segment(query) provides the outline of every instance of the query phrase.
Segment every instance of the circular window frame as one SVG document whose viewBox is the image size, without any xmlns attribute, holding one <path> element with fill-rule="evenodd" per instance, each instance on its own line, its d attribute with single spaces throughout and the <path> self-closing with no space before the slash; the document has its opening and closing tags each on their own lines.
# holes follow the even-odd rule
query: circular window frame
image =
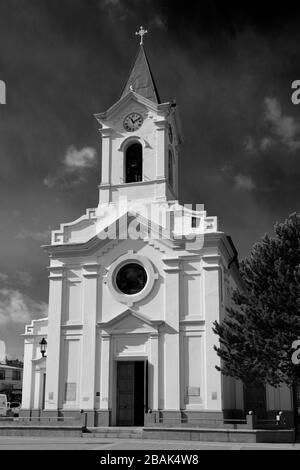
<svg viewBox="0 0 300 470">
<path fill-rule="evenodd" d="M 114 281 L 115 289 L 123 294 L 132 296 L 142 292 L 146 288 L 148 281 L 148 275 L 143 265 L 139 263 L 133 262 L 122 264 L 115 272 L 113 280 Z M 126 286 L 120 287 L 120 283 L 122 284 L 123 280 L 122 279 L 122 275 L 124 275 L 124 271 L 129 267 L 133 267 L 135 270 L 138 269 L 138 276 L 142 275 L 143 279 L 142 280 L 142 285 L 136 282 L 135 278 L 135 285 L 133 288 L 133 292 L 126 292 Z"/>
<path fill-rule="evenodd" d="M 120 257 L 114 262 L 112 264 L 107 275 L 107 284 L 111 293 L 115 298 L 117 300 L 130 306 L 142 300 L 148 296 L 152 290 L 155 282 L 158 278 L 158 274 L 154 270 L 151 261 L 145 257 L 130 252 Z M 140 265 L 145 269 L 147 277 L 147 281 L 143 289 L 139 292 L 135 294 L 126 294 L 121 292 L 118 288 L 116 284 L 116 276 L 120 269 L 127 264 L 131 263 L 135 263 Z"/>
</svg>

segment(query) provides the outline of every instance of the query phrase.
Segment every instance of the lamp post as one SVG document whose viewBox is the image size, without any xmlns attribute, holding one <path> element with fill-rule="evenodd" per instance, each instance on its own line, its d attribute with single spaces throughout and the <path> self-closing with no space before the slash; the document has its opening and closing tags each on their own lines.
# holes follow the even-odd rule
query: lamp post
<svg viewBox="0 0 300 470">
<path fill-rule="evenodd" d="M 47 346 L 47 342 L 45 338 L 42 338 L 42 339 L 39 344 L 40 346 L 40 350 L 43 358 L 47 356 L 44 355 L 46 354 Z"/>
</svg>

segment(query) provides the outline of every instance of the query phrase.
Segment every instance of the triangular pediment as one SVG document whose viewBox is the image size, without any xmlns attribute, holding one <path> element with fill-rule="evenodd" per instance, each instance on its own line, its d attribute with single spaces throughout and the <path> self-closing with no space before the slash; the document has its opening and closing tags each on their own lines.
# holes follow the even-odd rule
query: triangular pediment
<svg viewBox="0 0 300 470">
<path fill-rule="evenodd" d="M 130 102 L 135 102 L 140 104 L 144 106 L 149 110 L 153 111 L 157 113 L 165 110 L 170 107 L 170 103 L 158 104 L 150 100 L 136 92 L 132 91 L 127 91 L 129 92 L 111 106 L 109 109 L 102 113 L 95 114 L 95 117 L 101 125 L 105 125 L 105 122 L 110 120 L 116 115 L 120 113 L 124 109 L 129 106 Z"/>
<path fill-rule="evenodd" d="M 148 333 L 153 333 L 157 332 L 159 328 L 165 321 L 159 320 L 152 320 L 148 317 L 140 313 L 135 312 L 131 309 L 126 309 L 126 310 L 108 321 L 98 323 L 98 326 L 105 331 L 110 334 L 115 333 L 143 332 Z"/>
</svg>

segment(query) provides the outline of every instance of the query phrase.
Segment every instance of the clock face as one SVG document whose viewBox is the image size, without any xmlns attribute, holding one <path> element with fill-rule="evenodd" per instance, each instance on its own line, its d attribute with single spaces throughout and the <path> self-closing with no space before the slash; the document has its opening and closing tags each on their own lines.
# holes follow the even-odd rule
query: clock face
<svg viewBox="0 0 300 470">
<path fill-rule="evenodd" d="M 173 140 L 173 136 L 172 127 L 173 126 L 169 125 L 168 130 L 169 138 L 169 140 L 172 144 Z"/>
<path fill-rule="evenodd" d="M 125 117 L 125 118 L 123 122 L 124 129 L 129 132 L 132 132 L 137 130 L 141 127 L 143 123 L 143 119 L 141 115 L 138 113 L 132 113 Z"/>
</svg>

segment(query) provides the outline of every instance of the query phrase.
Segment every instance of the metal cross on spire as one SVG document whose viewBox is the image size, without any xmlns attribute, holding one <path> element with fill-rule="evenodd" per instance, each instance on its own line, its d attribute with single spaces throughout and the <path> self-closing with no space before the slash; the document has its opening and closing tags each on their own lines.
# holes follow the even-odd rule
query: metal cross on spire
<svg viewBox="0 0 300 470">
<path fill-rule="evenodd" d="M 143 36 L 149 32 L 146 30 L 144 30 L 143 26 L 140 26 L 140 30 L 139 31 L 135 33 L 135 35 L 139 35 L 140 37 L 140 44 L 142 47 L 143 43 Z"/>
</svg>

